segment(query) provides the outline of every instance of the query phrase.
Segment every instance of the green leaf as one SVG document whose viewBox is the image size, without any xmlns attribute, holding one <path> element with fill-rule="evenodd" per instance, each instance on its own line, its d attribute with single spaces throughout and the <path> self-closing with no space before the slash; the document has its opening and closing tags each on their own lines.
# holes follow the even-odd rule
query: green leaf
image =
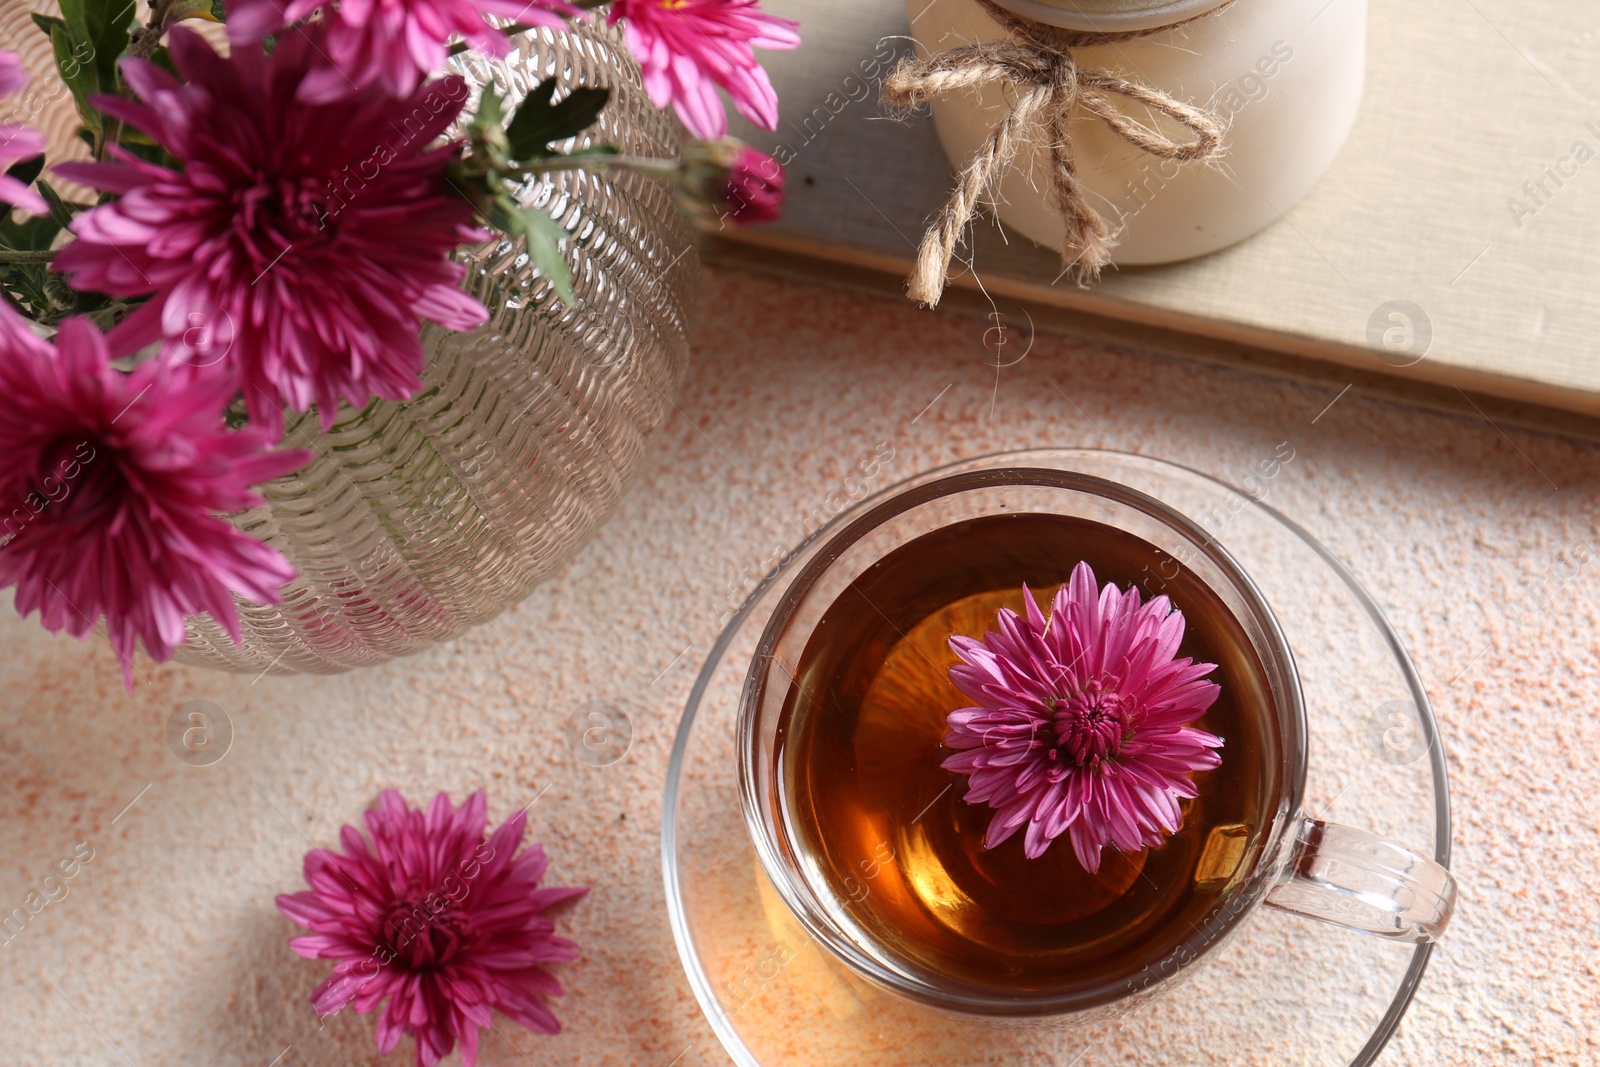
<svg viewBox="0 0 1600 1067">
<path fill-rule="evenodd" d="M 41 154 L 15 163 L 5 172 L 7 176 L 13 178 L 25 185 L 32 183 L 42 171 L 45 163 L 45 156 Z"/>
<path fill-rule="evenodd" d="M 54 26 L 60 26 L 65 31 L 65 24 L 61 18 L 36 13 L 32 13 L 31 17 L 34 23 L 46 36 L 51 37 Z"/>
<path fill-rule="evenodd" d="M 492 86 L 486 86 L 480 96 L 477 107 L 476 120 L 479 124 L 485 125 L 500 126 L 503 122 L 504 115 L 503 100 Z"/>
<path fill-rule="evenodd" d="M 62 12 L 62 23 L 71 37 L 78 41 L 91 42 L 91 37 L 88 30 L 88 21 L 87 6 L 90 0 L 61 0 L 59 6 Z"/>
<path fill-rule="evenodd" d="M 538 208 L 523 208 L 508 193 L 497 196 L 489 213 L 490 223 L 510 236 L 524 238 L 527 250 L 535 265 L 567 305 L 575 308 L 577 301 L 572 288 L 570 270 L 560 250 L 560 242 L 570 235 L 547 214 Z"/>
<path fill-rule="evenodd" d="M 503 126 L 504 106 L 502 96 L 491 86 L 485 86 L 480 96 L 467 132 L 477 168 L 484 170 L 502 169 L 509 164 Z"/>
<path fill-rule="evenodd" d="M 100 330 L 107 333 L 121 318 L 126 317 L 127 306 L 103 294 L 92 292 L 78 292 L 74 314 L 86 314 L 91 316 Z M 142 304 L 146 300 L 141 299 L 133 301 L 134 305 Z"/>
<path fill-rule="evenodd" d="M 25 317 L 38 321 L 45 321 L 49 316 L 50 302 L 45 290 L 45 273 L 40 265 L 8 265 L 0 268 L 0 285 L 9 303 L 13 304 Z"/>
<path fill-rule="evenodd" d="M 84 61 L 83 46 L 74 44 L 67 30 L 61 25 L 54 25 L 51 32 L 52 45 L 57 66 L 62 78 L 72 93 L 80 116 L 91 131 L 100 129 L 100 115 L 88 102 L 88 97 L 100 89 L 97 70 L 91 63 Z M 95 140 L 91 137 L 87 139 L 92 146 Z"/>
<path fill-rule="evenodd" d="M 46 264 L 0 265 L 0 293 L 11 306 L 30 319 L 48 326 L 56 325 L 69 314 L 91 314 L 104 332 L 131 309 L 144 301 L 115 301 L 101 293 L 73 290 L 62 275 L 49 272 L 47 263 Z"/>
<path fill-rule="evenodd" d="M 66 30 L 76 50 L 74 54 L 78 62 L 94 71 L 99 91 L 114 92 L 116 87 L 116 63 L 127 47 L 135 10 L 134 0 L 61 0 L 61 8 Z M 59 50 L 56 56 L 60 64 Z"/>
<path fill-rule="evenodd" d="M 37 184 L 38 191 L 49 206 L 51 218 L 63 229 L 67 228 L 76 214 L 88 209 L 86 205 L 65 202 L 48 182 L 41 180 Z"/>
<path fill-rule="evenodd" d="M 554 75 L 543 80 L 532 90 L 525 95 L 524 105 L 532 104 L 543 109 L 551 106 L 555 91 L 559 83 Z"/>
<path fill-rule="evenodd" d="M 16 221 L 9 217 L 0 217 L 0 248 L 10 251 L 41 251 L 48 250 L 61 227 L 50 215 Z"/>
<path fill-rule="evenodd" d="M 168 24 L 187 19 L 199 19 L 212 22 L 221 22 L 225 21 L 220 3 L 215 0 L 175 0 L 169 11 Z"/>
<path fill-rule="evenodd" d="M 9 301 L 28 318 L 52 326 L 78 305 L 78 295 L 69 288 L 62 276 L 49 273 L 48 264 L 10 264 L 0 266 L 0 286 Z"/>
<path fill-rule="evenodd" d="M 508 126 L 506 133 L 512 158 L 523 161 L 548 157 L 553 154 L 549 147 L 551 143 L 577 136 L 593 124 L 609 99 L 609 90 L 603 88 L 575 87 L 558 103 L 550 103 L 555 87 L 555 79 L 547 79 L 526 97 Z"/>
<path fill-rule="evenodd" d="M 148 58 L 157 66 L 176 76 L 178 73 L 168 50 L 165 46 L 159 46 L 150 53 Z"/>
<path fill-rule="evenodd" d="M 549 140 L 554 141 L 577 136 L 586 130 L 595 122 L 609 99 L 609 88 L 578 86 L 566 95 L 551 111 L 557 118 L 558 127 Z"/>
</svg>

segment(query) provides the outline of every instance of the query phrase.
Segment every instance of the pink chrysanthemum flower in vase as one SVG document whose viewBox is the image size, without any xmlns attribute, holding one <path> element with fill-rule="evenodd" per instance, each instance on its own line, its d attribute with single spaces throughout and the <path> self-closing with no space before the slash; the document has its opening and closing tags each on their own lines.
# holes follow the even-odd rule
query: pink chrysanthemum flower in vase
<svg viewBox="0 0 1600 1067">
<path fill-rule="evenodd" d="M 301 467 L 310 455 L 299 451 L 262 452 L 270 434 L 257 428 L 227 432 L 222 415 L 235 390 L 228 376 L 148 360 L 127 374 L 111 367 L 105 339 L 86 318 L 65 319 L 53 345 L 38 339 L 15 313 L 0 303 L 0 534 L 0 587 L 15 586 L 15 607 L 24 616 L 38 609 L 44 627 L 82 637 L 101 619 L 131 687 L 133 650 L 139 642 L 153 658 L 165 661 L 185 638 L 185 614 L 207 611 L 238 641 L 239 633 L 233 592 L 260 603 L 275 602 L 295 571 L 276 550 L 236 529 L 219 516 L 262 503 L 250 487 Z"/>
<path fill-rule="evenodd" d="M 778 217 L 784 198 L 785 173 L 777 160 L 732 138 L 697 142 L 686 145 L 679 187 L 679 203 L 684 212 L 709 227 L 719 227 L 725 224 L 748 225 L 771 221 Z"/>
<path fill-rule="evenodd" d="M 799 46 L 798 23 L 760 12 L 756 0 L 613 0 L 608 18 L 611 23 L 622 21 L 626 45 L 642 67 L 644 85 L 656 107 L 673 106 L 689 131 L 696 137 L 709 140 L 727 134 L 726 112 L 716 87 L 726 91 L 740 114 L 765 129 L 777 127 L 777 96 L 766 73 L 754 57 L 753 48 L 785 50 Z"/>
<path fill-rule="evenodd" d="M 777 220 L 784 198 L 784 172 L 775 158 L 747 146 L 743 147 L 728 169 L 725 179 L 713 200 L 714 207 L 727 219 L 739 225 L 757 224 Z"/>
<path fill-rule="evenodd" d="M 414 1036 L 418 1067 L 432 1067 L 460 1042 L 464 1067 L 476 1063 L 479 1028 L 493 1025 L 491 1010 L 498 1010 L 525 1027 L 552 1035 L 561 1029 L 545 998 L 561 995 L 562 987 L 543 965 L 578 958 L 575 944 L 557 935 L 546 909 L 587 892 L 583 887 L 539 887 L 548 865 L 541 844 L 533 843 L 519 854 L 527 817 L 520 811 L 486 838 L 486 798 L 479 790 L 458 809 L 440 792 L 426 811 L 414 809 L 392 788 L 364 815 L 371 843 L 350 825 L 341 830 L 342 853 L 316 848 L 305 857 L 304 872 L 310 890 L 278 896 L 276 904 L 286 918 L 313 932 L 290 940 L 293 951 L 307 958 L 337 960 L 332 973 L 311 995 L 315 1011 L 324 1016 L 353 1005 L 358 1013 L 371 1013 L 388 1000 L 376 1027 L 379 1052 L 390 1053 L 405 1033 Z"/>
<path fill-rule="evenodd" d="M 13 164 L 38 156 L 45 151 L 45 140 L 40 132 L 24 124 L 13 122 L 0 122 L 0 205 L 13 205 L 35 215 L 48 213 L 48 206 L 38 192 L 16 178 L 4 174 Z M 0 50 L 0 99 L 19 91 L 29 83 L 29 76 L 18 53 Z"/>
<path fill-rule="evenodd" d="M 229 39 L 237 46 L 257 44 L 264 36 L 308 19 L 320 10 L 326 29 L 324 48 L 330 64 L 311 71 L 298 88 L 300 100 L 330 101 L 377 83 L 394 96 L 409 96 L 426 77 L 444 68 L 450 39 L 457 34 L 475 50 L 501 58 L 511 47 L 504 33 L 485 19 L 492 14 L 528 27 L 564 28 L 568 17 L 582 17 L 585 12 L 563 0 L 341 0 L 336 5 L 320 0 L 235 0 L 227 6 Z"/>
<path fill-rule="evenodd" d="M 281 427 L 284 409 L 317 407 L 324 430 L 332 427 L 340 400 L 361 408 L 373 397 L 407 399 L 419 388 L 424 357 L 418 332 L 424 319 L 461 331 L 487 320 L 484 305 L 458 288 L 466 268 L 449 257 L 458 244 L 485 236 L 471 225 L 475 207 L 447 185 L 445 169 L 458 155 L 459 145 L 432 146 L 470 94 L 461 78 L 447 78 L 421 87 L 409 98 L 393 99 L 375 85 L 329 105 L 296 101 L 296 86 L 325 65 L 315 30 L 284 32 L 269 59 L 259 48 L 241 47 L 224 60 L 200 36 L 177 26 L 168 32 L 169 52 L 188 85 L 147 60 L 126 59 L 121 70 L 140 101 L 98 95 L 92 100 L 101 110 L 148 134 L 184 164 L 181 171 L 154 165 L 114 147 L 119 162 L 60 164 L 57 173 L 121 197 L 77 216 L 71 228 L 78 238 L 59 252 L 54 263 L 78 289 L 152 298 L 107 335 L 119 352 L 164 339 L 167 356 L 198 365 L 218 363 L 235 370 L 253 423 Z"/>
<path fill-rule="evenodd" d="M 1216 666 L 1176 655 L 1185 633 L 1185 620 L 1164 595 L 1143 603 L 1136 587 L 1122 593 L 1111 582 L 1100 588 L 1088 563 L 1080 563 L 1055 595 L 1048 623 L 1025 586 L 1025 617 L 1002 608 L 997 624 L 982 640 L 952 635 L 949 643 L 961 661 L 948 671 L 952 683 L 977 705 L 951 712 L 944 744 L 956 751 L 941 766 L 970 777 L 964 800 L 995 808 L 983 845 L 994 848 L 1025 826 L 1024 851 L 1036 859 L 1064 832 L 1085 870 L 1097 872 L 1105 845 L 1127 852 L 1158 846 L 1183 823 L 1177 800 L 1196 796 L 1192 774 L 1220 765 L 1222 739 L 1191 726 L 1216 700 L 1220 686 L 1204 679 Z"/>
</svg>

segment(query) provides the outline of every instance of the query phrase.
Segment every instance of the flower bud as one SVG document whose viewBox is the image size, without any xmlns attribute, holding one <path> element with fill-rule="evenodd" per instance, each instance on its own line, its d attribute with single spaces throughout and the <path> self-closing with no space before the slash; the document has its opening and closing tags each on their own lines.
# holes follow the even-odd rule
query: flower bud
<svg viewBox="0 0 1600 1067">
<path fill-rule="evenodd" d="M 686 150 L 680 172 L 680 195 L 687 213 L 705 225 L 720 228 L 724 222 L 745 225 L 772 221 L 778 217 L 783 198 L 784 172 L 777 160 L 731 137 L 718 140 L 692 143 Z"/>
</svg>

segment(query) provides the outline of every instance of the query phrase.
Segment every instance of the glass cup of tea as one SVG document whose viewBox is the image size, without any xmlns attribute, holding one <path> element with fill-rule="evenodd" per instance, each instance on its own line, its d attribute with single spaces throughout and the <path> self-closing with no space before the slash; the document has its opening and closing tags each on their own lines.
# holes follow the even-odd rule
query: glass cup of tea
<svg viewBox="0 0 1600 1067">
<path fill-rule="evenodd" d="M 1425 943 L 1440 938 L 1454 909 L 1455 881 L 1444 866 L 1366 831 L 1309 818 L 1302 806 L 1309 743 L 1305 705 L 1293 656 L 1272 612 L 1250 577 L 1201 525 L 1136 488 L 1074 471 L 1016 466 L 965 471 L 915 485 L 870 507 L 840 530 L 795 573 L 760 638 L 742 694 L 736 731 L 741 809 L 759 861 L 784 905 L 832 957 L 879 988 L 939 1009 L 991 1020 L 1059 1025 L 1112 1017 L 1162 992 L 1220 945 L 1262 904 L 1400 942 Z M 942 766 L 947 715 L 972 703 L 948 679 L 951 634 L 981 638 L 1004 606 L 1021 611 L 1025 585 L 1045 601 L 1084 561 L 1101 581 L 1168 597 L 1187 622 L 1180 654 L 1214 665 L 1220 696 L 1193 725 L 1224 738 L 1219 766 L 1195 774 L 1180 828 L 1159 846 L 1128 853 L 1106 848 L 1098 871 L 1086 871 L 1063 836 L 1036 858 L 1026 857 L 1021 832 L 990 849 L 983 846 L 992 808 L 963 800 L 967 780 Z"/>
</svg>

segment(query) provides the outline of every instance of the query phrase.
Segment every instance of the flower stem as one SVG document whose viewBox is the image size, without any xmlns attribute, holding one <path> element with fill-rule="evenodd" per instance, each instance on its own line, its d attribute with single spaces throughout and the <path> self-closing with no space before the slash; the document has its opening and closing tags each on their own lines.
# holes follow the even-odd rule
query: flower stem
<svg viewBox="0 0 1600 1067">
<path fill-rule="evenodd" d="M 130 36 L 128 55 L 147 59 L 158 48 L 166 29 L 166 23 L 175 0 L 154 0 L 151 9 L 151 18 L 147 25 L 134 30 Z"/>
<path fill-rule="evenodd" d="M 175 0 L 152 0 L 150 22 L 146 25 L 137 27 L 130 33 L 127 56 L 147 59 L 158 49 L 166 30 L 166 24 Z M 97 160 L 105 159 L 107 147 L 118 142 L 122 124 L 120 120 L 102 113 L 100 130 L 92 150 L 93 157 Z"/>
<path fill-rule="evenodd" d="M 537 176 L 551 173 L 578 169 L 599 170 L 619 168 L 670 181 L 679 171 L 679 160 L 614 154 L 594 154 L 590 155 L 561 155 L 517 164 L 504 173 L 517 176 Z"/>
<path fill-rule="evenodd" d="M 48 250 L 24 250 L 20 251 L 0 249 L 0 264 L 29 264 L 48 263 L 53 260 L 55 252 Z"/>
</svg>

